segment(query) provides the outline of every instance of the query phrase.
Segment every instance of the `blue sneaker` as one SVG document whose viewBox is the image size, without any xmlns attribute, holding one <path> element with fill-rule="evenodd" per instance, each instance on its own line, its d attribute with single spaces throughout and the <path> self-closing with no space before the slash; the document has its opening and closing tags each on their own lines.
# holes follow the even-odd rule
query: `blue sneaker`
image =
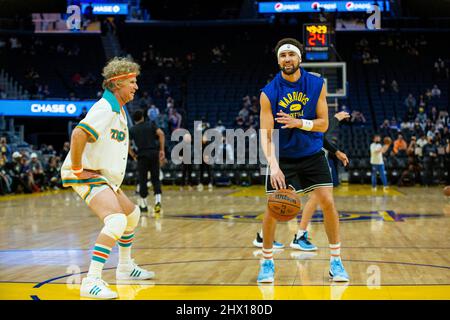
<svg viewBox="0 0 450 320">
<path fill-rule="evenodd" d="M 264 260 L 261 264 L 259 274 L 257 280 L 258 283 L 270 283 L 274 282 L 274 274 L 275 268 L 273 260 Z"/>
<path fill-rule="evenodd" d="M 297 234 L 294 235 L 294 238 L 290 245 L 290 247 L 296 249 L 304 251 L 316 251 L 317 249 L 317 247 L 311 243 L 308 239 L 308 232 L 306 232 L 299 238 L 297 238 Z"/>
<path fill-rule="evenodd" d="M 330 262 L 330 266 L 329 275 L 332 281 L 341 282 L 347 282 L 349 281 L 349 277 L 343 266 L 341 259 L 332 259 Z"/>
<path fill-rule="evenodd" d="M 263 248 L 263 239 L 257 231 L 257 234 L 255 240 L 254 238 L 253 244 L 254 246 L 259 248 Z M 273 243 L 273 248 L 276 249 L 280 249 L 284 248 L 284 245 L 282 243 L 275 241 Z"/>
</svg>

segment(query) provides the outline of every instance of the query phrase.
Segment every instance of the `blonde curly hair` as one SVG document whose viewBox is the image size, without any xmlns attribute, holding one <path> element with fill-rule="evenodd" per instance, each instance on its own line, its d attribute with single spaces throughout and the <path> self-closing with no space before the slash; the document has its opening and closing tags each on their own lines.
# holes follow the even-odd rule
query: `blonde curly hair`
<svg viewBox="0 0 450 320">
<path fill-rule="evenodd" d="M 124 75 L 130 73 L 136 73 L 136 78 L 140 73 L 140 65 L 134 62 L 130 59 L 125 57 L 115 57 L 109 61 L 103 69 L 102 75 L 104 78 L 102 85 L 103 89 L 107 89 L 112 91 L 115 88 L 120 88 L 123 82 L 128 79 L 120 79 L 113 81 L 108 80 L 112 78 L 120 75 Z"/>
</svg>

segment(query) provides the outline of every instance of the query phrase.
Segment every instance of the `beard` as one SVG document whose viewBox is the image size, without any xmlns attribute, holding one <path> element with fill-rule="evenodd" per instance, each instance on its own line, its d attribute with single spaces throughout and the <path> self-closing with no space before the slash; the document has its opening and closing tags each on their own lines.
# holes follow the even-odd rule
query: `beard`
<svg viewBox="0 0 450 320">
<path fill-rule="evenodd" d="M 300 67 L 300 63 L 299 62 L 296 66 L 295 63 L 290 71 L 288 71 L 287 72 L 286 67 L 280 67 L 280 69 L 283 73 L 287 75 L 291 75 L 295 73 L 299 68 Z"/>
</svg>

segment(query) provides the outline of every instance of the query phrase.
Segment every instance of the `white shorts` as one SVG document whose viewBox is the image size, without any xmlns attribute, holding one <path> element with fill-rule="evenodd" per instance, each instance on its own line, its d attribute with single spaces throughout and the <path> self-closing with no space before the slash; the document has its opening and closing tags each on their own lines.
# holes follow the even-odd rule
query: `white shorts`
<svg viewBox="0 0 450 320">
<path fill-rule="evenodd" d="M 89 205 L 90 202 L 97 194 L 106 189 L 111 188 L 109 185 L 105 184 L 96 185 L 94 184 L 81 184 L 79 185 L 73 185 L 72 187 L 77 194 Z"/>
</svg>

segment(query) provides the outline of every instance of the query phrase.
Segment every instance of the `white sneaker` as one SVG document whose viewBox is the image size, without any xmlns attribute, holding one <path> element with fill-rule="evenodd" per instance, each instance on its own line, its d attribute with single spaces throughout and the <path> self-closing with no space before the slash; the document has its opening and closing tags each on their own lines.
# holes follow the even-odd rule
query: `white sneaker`
<svg viewBox="0 0 450 320">
<path fill-rule="evenodd" d="M 116 279 L 119 280 L 144 280 L 151 279 L 155 277 L 155 273 L 151 271 L 148 271 L 144 269 L 139 267 L 138 265 L 134 263 L 134 259 L 128 264 L 119 264 L 116 270 Z"/>
<path fill-rule="evenodd" d="M 100 299 L 114 299 L 118 297 L 117 293 L 111 290 L 106 282 L 100 278 L 95 278 L 87 277 L 82 280 L 80 291 L 80 296 L 83 297 L 93 298 Z"/>
</svg>

